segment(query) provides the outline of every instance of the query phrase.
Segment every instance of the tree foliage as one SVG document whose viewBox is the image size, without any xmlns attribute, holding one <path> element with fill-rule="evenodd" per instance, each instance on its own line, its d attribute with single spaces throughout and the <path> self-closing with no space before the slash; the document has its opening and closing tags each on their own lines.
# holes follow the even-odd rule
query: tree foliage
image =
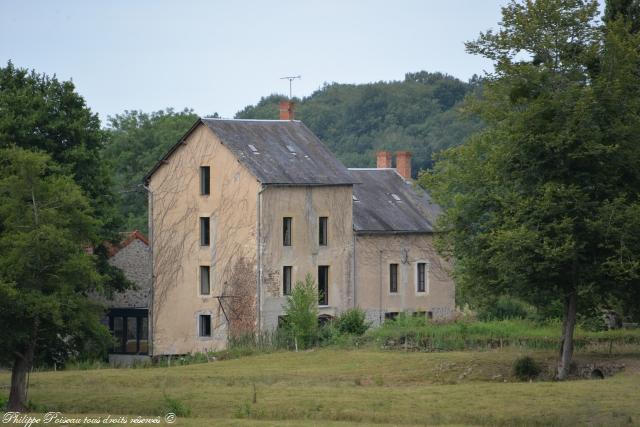
<svg viewBox="0 0 640 427">
<path fill-rule="evenodd" d="M 95 258 L 82 249 L 96 242 L 101 224 L 94 217 L 90 202 L 72 178 L 64 173 L 65 168 L 55 164 L 48 155 L 13 147 L 0 150 L 0 305 L 0 328 L 3 338 L 0 342 L 0 364 L 12 366 L 12 386 L 10 396 L 10 410 L 24 410 L 26 401 L 26 374 L 36 360 L 47 355 L 64 359 L 92 345 L 98 351 L 109 342 L 109 333 L 99 322 L 100 306 L 86 297 L 88 291 L 100 287 L 105 277 L 97 272 Z"/>
<path fill-rule="evenodd" d="M 481 34 L 478 40 L 467 44 L 468 51 L 494 60 L 495 73 L 487 77 L 482 96 L 471 106 L 488 126 L 463 146 L 443 152 L 433 174 L 424 174 L 420 182 L 428 187 L 446 212 L 440 225 L 447 232 L 440 246 L 456 259 L 456 275 L 461 289 L 478 300 L 505 294 L 517 296 L 543 309 L 557 301 L 564 305 L 563 344 L 558 377 L 566 377 L 572 353 L 572 339 L 577 311 L 588 311 L 613 298 L 637 294 L 640 283 L 640 210 L 640 147 L 637 142 L 640 131 L 640 39 L 620 18 L 602 27 L 597 20 L 597 2 L 581 0 L 510 1 L 502 10 L 501 30 Z"/>
<path fill-rule="evenodd" d="M 300 281 L 296 282 L 287 301 L 285 309 L 286 323 L 285 327 L 290 331 L 296 343 L 296 347 L 305 348 L 309 347 L 315 344 L 318 333 L 318 293 L 317 286 L 311 274 L 307 274 L 304 282 Z"/>
<path fill-rule="evenodd" d="M 101 218 L 101 225 L 103 237 L 112 236 L 120 229 L 112 191 L 109 172 L 100 155 L 105 139 L 98 116 L 91 112 L 71 81 L 59 81 L 55 76 L 51 77 L 24 69 L 16 68 L 10 61 L 5 68 L 0 67 L 0 148 L 15 146 L 31 150 L 38 150 L 49 154 L 54 161 L 60 165 L 65 173 L 72 177 L 85 193 L 93 206 L 95 214 Z"/>
<path fill-rule="evenodd" d="M 147 208 L 147 195 L 142 185 L 142 178 L 168 150 L 171 146 L 175 144 L 194 123 L 198 117 L 192 110 L 186 109 L 180 112 L 175 112 L 171 109 L 166 109 L 149 114 L 137 111 L 129 111 L 109 118 L 108 138 L 103 155 L 110 167 L 113 175 L 114 190 L 119 196 L 117 202 L 118 211 L 124 218 L 126 228 L 130 230 L 138 229 L 146 232 L 148 227 Z"/>
<path fill-rule="evenodd" d="M 413 171 L 430 167 L 432 154 L 446 148 L 461 144 L 468 135 L 480 128 L 480 121 L 463 113 L 458 108 L 465 96 L 474 90 L 477 82 L 465 83 L 449 75 L 422 71 L 414 73 L 408 73 L 403 81 L 380 82 L 368 84 L 326 84 L 320 89 L 304 99 L 296 99 L 296 118 L 304 122 L 330 149 L 335 155 L 349 167 L 367 167 L 375 165 L 375 151 L 383 149 L 390 150 L 408 150 L 413 152 Z M 275 119 L 279 117 L 278 102 L 286 98 L 278 94 L 262 98 L 256 106 L 248 106 L 236 114 L 236 118 L 257 119 Z"/>
</svg>

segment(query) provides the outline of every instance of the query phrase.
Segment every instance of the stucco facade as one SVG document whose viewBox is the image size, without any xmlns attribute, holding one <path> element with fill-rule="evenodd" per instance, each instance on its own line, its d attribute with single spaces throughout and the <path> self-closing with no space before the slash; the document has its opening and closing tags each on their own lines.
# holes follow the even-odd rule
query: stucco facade
<svg viewBox="0 0 640 427">
<path fill-rule="evenodd" d="M 213 133 L 201 125 L 193 131 L 165 165 L 157 170 L 149 182 L 150 202 L 150 227 L 152 242 L 154 282 L 153 307 L 151 318 L 153 346 L 153 354 L 182 354 L 223 348 L 226 344 L 229 325 L 223 307 L 230 310 L 238 278 L 242 279 L 242 287 L 250 287 L 252 295 L 240 303 L 251 306 L 250 312 L 255 313 L 257 238 L 257 200 L 260 184 L 235 158 Z M 200 195 L 199 174 L 200 166 L 210 166 L 211 186 L 209 195 Z M 206 247 L 199 243 L 199 218 L 210 218 L 210 244 Z M 199 293 L 200 266 L 210 266 L 210 292 L 207 296 Z M 211 315 L 211 333 L 209 337 L 198 336 L 198 315 Z M 230 298 L 216 298 L 224 295 Z"/>
<path fill-rule="evenodd" d="M 352 186 L 288 187 L 268 187 L 261 193 L 261 284 L 261 328 L 273 329 L 278 325 L 278 316 L 283 315 L 287 297 L 283 293 L 282 273 L 284 266 L 292 266 L 292 283 L 305 280 L 305 276 L 310 273 L 317 282 L 318 266 L 328 266 L 328 304 L 320 306 L 320 314 L 333 316 L 353 305 L 353 249 L 352 214 Z M 292 217 L 292 239 L 291 246 L 283 246 L 283 217 Z M 328 232 L 326 245 L 319 245 L 319 217 L 327 217 Z"/>
<path fill-rule="evenodd" d="M 399 313 L 405 311 L 421 313 L 435 320 L 443 320 L 451 317 L 455 308 L 455 288 L 449 272 L 449 265 L 436 251 L 433 245 L 433 235 L 419 234 L 374 235 L 358 234 L 355 238 L 356 282 L 356 305 L 364 310 L 368 320 L 377 325 L 384 322 L 386 313 Z M 425 263 L 425 290 L 421 293 L 418 288 L 418 263 Z M 390 264 L 397 264 L 397 292 L 390 292 Z"/>
<path fill-rule="evenodd" d="M 153 355 L 182 354 L 225 348 L 229 335 L 275 329 L 285 310 L 284 268 L 291 272 L 291 284 L 302 281 L 308 273 L 319 283 L 321 276 L 326 278 L 326 302 L 319 306 L 320 314 L 332 317 L 351 307 L 363 308 L 374 325 L 383 321 L 386 313 L 413 311 L 438 319 L 448 318 L 454 308 L 454 288 L 446 267 L 433 248 L 430 220 L 423 218 L 420 202 L 408 182 L 388 168 L 376 178 L 379 195 L 364 185 L 356 192 L 357 179 L 299 122 L 220 120 L 200 120 L 148 175 L 150 233 L 153 264 L 153 287 L 150 319 Z M 374 216 L 384 228 L 413 223 L 422 232 L 367 233 L 362 230 Z M 426 292 L 415 291 L 417 262 L 428 266 Z M 398 263 L 398 292 L 389 292 L 389 266 Z M 202 267 L 209 269 L 209 292 L 202 294 Z M 207 168 L 208 195 L 202 193 L 202 167 Z M 354 203 L 358 203 L 359 221 L 356 229 Z M 376 203 L 385 208 L 380 217 L 376 216 Z M 202 316 L 212 320 L 203 330 Z M 326 233 L 320 232 L 320 218 L 326 226 Z M 385 185 L 391 185 L 396 194 L 385 190 Z M 285 234 L 285 217 L 290 223 Z M 209 226 L 203 233 L 203 219 Z"/>
</svg>

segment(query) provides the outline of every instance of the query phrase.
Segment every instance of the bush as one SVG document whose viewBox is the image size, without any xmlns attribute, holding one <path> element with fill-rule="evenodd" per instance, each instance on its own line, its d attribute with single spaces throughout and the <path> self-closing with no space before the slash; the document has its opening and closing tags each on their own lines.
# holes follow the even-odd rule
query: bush
<svg viewBox="0 0 640 427">
<path fill-rule="evenodd" d="M 288 329 L 292 335 L 297 347 L 306 348 L 316 343 L 318 334 L 318 295 L 316 283 L 311 275 L 307 274 L 304 282 L 297 281 L 288 298 L 285 313 L 287 321 L 284 327 Z"/>
<path fill-rule="evenodd" d="M 478 318 L 483 321 L 519 319 L 531 319 L 535 314 L 535 308 L 532 306 L 516 298 L 505 296 L 500 296 L 495 302 L 484 307 L 478 310 Z"/>
<path fill-rule="evenodd" d="M 370 328 L 370 323 L 365 320 L 366 319 L 365 312 L 359 308 L 345 310 L 336 320 L 334 325 L 340 334 L 345 334 L 362 335 Z"/>
<path fill-rule="evenodd" d="M 513 375 L 518 379 L 522 381 L 526 381 L 531 380 L 537 377 L 541 373 L 541 368 L 535 360 L 529 356 L 519 357 L 514 363 L 513 368 Z"/>
<path fill-rule="evenodd" d="M 191 413 L 191 409 L 181 401 L 177 399 L 165 395 L 163 404 L 159 412 L 161 415 L 165 415 L 169 413 L 173 413 L 176 417 L 189 417 Z"/>
</svg>

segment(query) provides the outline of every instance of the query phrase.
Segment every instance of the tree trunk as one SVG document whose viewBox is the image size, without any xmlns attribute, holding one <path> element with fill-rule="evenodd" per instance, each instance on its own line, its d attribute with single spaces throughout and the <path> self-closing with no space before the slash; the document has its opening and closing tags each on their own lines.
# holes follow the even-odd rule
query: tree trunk
<svg viewBox="0 0 640 427">
<path fill-rule="evenodd" d="M 16 353 L 12 368 L 11 385 L 8 406 L 9 411 L 23 412 L 27 410 L 27 393 L 28 391 L 27 376 L 33 364 L 38 328 L 38 321 L 36 320 L 33 326 L 32 336 L 25 351 L 21 354 Z"/>
<path fill-rule="evenodd" d="M 573 336 L 576 322 L 577 304 L 577 292 L 573 289 L 566 299 L 564 307 L 563 326 L 561 345 L 560 363 L 558 364 L 557 380 L 563 380 L 567 378 L 570 370 L 570 367 L 573 354 Z"/>
</svg>

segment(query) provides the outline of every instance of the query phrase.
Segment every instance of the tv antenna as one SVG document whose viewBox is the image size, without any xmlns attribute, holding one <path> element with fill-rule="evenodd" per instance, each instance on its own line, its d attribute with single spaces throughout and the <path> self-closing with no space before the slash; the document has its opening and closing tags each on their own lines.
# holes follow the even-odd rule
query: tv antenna
<svg viewBox="0 0 640 427">
<path fill-rule="evenodd" d="M 292 97 L 292 84 L 293 80 L 297 79 L 301 79 L 301 75 L 296 75 L 298 76 L 289 76 L 279 78 L 281 79 L 285 79 L 289 80 L 290 86 L 290 93 L 289 98 L 291 101 Z"/>
</svg>

